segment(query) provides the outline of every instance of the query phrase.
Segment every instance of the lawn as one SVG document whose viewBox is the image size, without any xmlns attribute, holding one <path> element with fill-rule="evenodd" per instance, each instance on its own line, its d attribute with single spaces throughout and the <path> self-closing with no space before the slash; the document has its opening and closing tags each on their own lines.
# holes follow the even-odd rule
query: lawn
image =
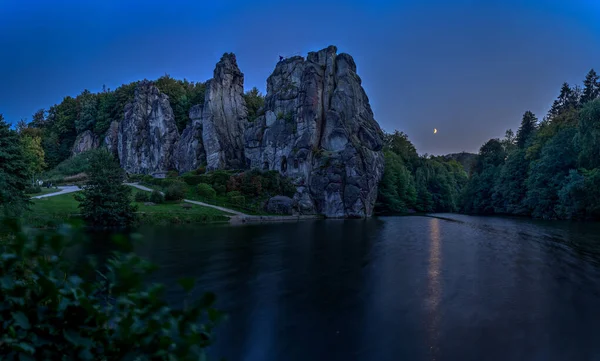
<svg viewBox="0 0 600 361">
<path fill-rule="evenodd" d="M 134 202 L 138 207 L 138 224 L 169 224 L 223 222 L 228 220 L 227 213 L 211 208 L 190 204 L 183 207 L 184 202 L 168 202 L 163 204 L 151 205 L 145 205 L 142 203 Z M 74 197 L 74 193 L 61 195 L 45 198 L 32 200 L 31 210 L 24 215 L 24 222 L 35 227 L 53 227 L 70 220 L 79 220 L 79 214 L 78 203 Z"/>
</svg>

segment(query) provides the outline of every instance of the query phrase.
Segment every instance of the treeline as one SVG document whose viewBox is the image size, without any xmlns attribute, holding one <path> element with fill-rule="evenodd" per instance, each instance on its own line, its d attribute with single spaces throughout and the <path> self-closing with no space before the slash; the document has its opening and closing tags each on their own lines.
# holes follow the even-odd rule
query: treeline
<svg viewBox="0 0 600 361">
<path fill-rule="evenodd" d="M 592 69 L 586 76 L 582 87 L 563 84 L 558 97 L 545 117 L 540 122 L 531 111 L 526 111 L 516 135 L 509 129 L 504 139 L 491 139 L 482 146 L 463 196 L 462 212 L 479 214 L 505 214 L 529 216 L 547 219 L 600 219 L 600 86 L 598 74 Z"/>
<path fill-rule="evenodd" d="M 379 186 L 378 195 L 375 211 L 380 214 L 391 213 L 424 212 L 455 212 L 459 210 L 462 191 L 467 182 L 467 174 L 463 166 L 451 157 L 419 155 L 405 133 L 396 131 L 392 134 L 386 134 L 384 147 L 385 165 L 384 174 Z"/>
<path fill-rule="evenodd" d="M 105 134 L 112 121 L 122 121 L 125 105 L 133 100 L 136 86 L 140 82 L 134 82 L 120 86 L 114 90 L 104 88 L 101 92 L 95 93 L 85 90 L 74 98 L 70 96 L 65 97 L 61 103 L 52 106 L 47 110 L 41 109 L 34 114 L 31 123 L 21 122 L 21 127 L 37 128 L 46 157 L 46 162 L 49 168 L 53 168 L 61 162 L 70 157 L 73 145 L 78 134 L 89 130 L 101 137 Z M 203 103 L 206 85 L 200 82 L 196 83 L 185 80 L 178 80 L 166 75 L 153 82 L 161 92 L 169 96 L 169 99 L 179 131 L 183 131 L 189 120 L 189 110 L 194 105 Z"/>
</svg>

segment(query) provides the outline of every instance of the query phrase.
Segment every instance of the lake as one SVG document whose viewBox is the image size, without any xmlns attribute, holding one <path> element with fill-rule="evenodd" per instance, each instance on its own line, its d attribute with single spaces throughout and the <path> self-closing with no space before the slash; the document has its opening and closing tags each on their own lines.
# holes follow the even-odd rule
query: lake
<svg viewBox="0 0 600 361">
<path fill-rule="evenodd" d="M 600 360 L 600 224 L 548 222 L 496 217 L 476 217 L 444 214 L 437 217 L 382 217 L 365 220 L 331 220 L 237 226 L 143 227 L 144 244 L 138 248 L 139 253 L 161 266 L 153 279 L 166 284 L 170 302 L 179 306 L 183 293 L 175 283 L 179 277 L 192 276 L 198 279 L 195 295 L 211 290 L 218 295 L 218 308 L 227 312 L 229 318 L 218 330 L 211 354 L 231 361 L 244 360 L 345 360 Z"/>
</svg>

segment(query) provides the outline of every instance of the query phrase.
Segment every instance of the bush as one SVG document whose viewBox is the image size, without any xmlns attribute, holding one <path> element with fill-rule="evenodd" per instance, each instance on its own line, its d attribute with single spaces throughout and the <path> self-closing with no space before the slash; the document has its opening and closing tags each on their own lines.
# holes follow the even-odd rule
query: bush
<svg viewBox="0 0 600 361">
<path fill-rule="evenodd" d="M 150 185 L 154 179 L 152 176 L 148 175 L 143 175 L 141 178 L 141 183 L 147 184 Z"/>
<path fill-rule="evenodd" d="M 209 185 L 204 183 L 200 183 L 197 188 L 197 192 L 199 196 L 209 199 L 212 199 L 216 198 L 216 191 Z"/>
<path fill-rule="evenodd" d="M 0 233 L 5 227 L 11 236 L 0 244 L 2 280 L 0 284 L 0 345 L 2 360 L 190 360 L 206 359 L 205 349 L 212 344 L 214 328 L 224 316 L 213 307 L 216 295 L 209 293 L 201 295 L 196 302 L 189 302 L 192 290 L 196 293 L 194 278 L 184 278 L 177 281 L 184 291 L 184 306 L 172 308 L 164 297 L 165 286 L 145 282 L 153 268 L 149 262 L 132 253 L 115 252 L 101 266 L 91 259 L 74 267 L 67 256 L 70 244 L 83 236 L 79 233 L 63 232 L 26 232 L 15 222 L 0 224 Z"/>
<path fill-rule="evenodd" d="M 182 178 L 185 183 L 192 186 L 195 186 L 199 184 L 204 183 L 206 183 L 202 181 L 206 178 L 205 177 L 197 175 L 190 175 L 188 174 L 182 177 Z"/>
<path fill-rule="evenodd" d="M 174 178 L 178 177 L 179 173 L 175 170 L 172 170 L 167 172 L 167 178 Z"/>
<path fill-rule="evenodd" d="M 131 182 L 138 182 L 142 181 L 145 176 L 146 175 L 138 174 L 128 174 L 127 177 L 128 181 Z"/>
<path fill-rule="evenodd" d="M 229 202 L 235 205 L 241 206 L 245 205 L 245 197 L 238 191 L 232 191 L 227 193 L 227 197 L 228 201 Z"/>
<path fill-rule="evenodd" d="M 225 194 L 227 191 L 226 186 L 220 184 L 216 184 L 218 185 L 213 186 L 213 188 L 216 192 L 217 194 L 222 195 L 220 194 Z"/>
<path fill-rule="evenodd" d="M 150 198 L 150 194 L 149 193 L 145 191 L 140 190 L 136 192 L 135 197 L 135 201 L 138 202 L 148 202 Z"/>
<path fill-rule="evenodd" d="M 25 190 L 25 194 L 32 194 L 41 193 L 41 188 L 39 186 L 36 186 L 32 187 L 27 187 Z"/>
<path fill-rule="evenodd" d="M 185 195 L 185 186 L 182 182 L 176 182 L 168 186 L 165 192 L 165 200 L 168 201 L 178 201 L 183 199 Z"/>
<path fill-rule="evenodd" d="M 159 191 L 155 190 L 151 192 L 149 200 L 154 203 L 159 204 L 164 203 L 165 199 L 164 197 Z"/>
</svg>

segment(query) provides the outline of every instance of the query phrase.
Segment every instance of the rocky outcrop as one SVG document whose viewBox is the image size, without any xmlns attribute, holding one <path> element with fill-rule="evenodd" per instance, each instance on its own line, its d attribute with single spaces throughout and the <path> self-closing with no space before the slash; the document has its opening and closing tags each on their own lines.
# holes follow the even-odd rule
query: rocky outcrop
<svg viewBox="0 0 600 361">
<path fill-rule="evenodd" d="M 140 174 L 150 174 L 158 172 L 165 172 L 173 167 L 173 155 L 176 143 L 179 137 L 170 103 L 167 95 L 163 94 L 150 81 L 141 81 L 135 91 L 134 100 L 125 106 L 124 119 L 119 123 L 118 140 L 118 154 L 121 166 L 129 173 Z"/>
<path fill-rule="evenodd" d="M 208 169 L 239 169 L 245 167 L 244 146 L 244 131 L 247 118 L 247 112 L 243 95 L 243 86 L 244 76 L 237 66 L 235 55 L 230 53 L 223 56 L 216 66 L 213 79 L 207 82 L 204 105 L 202 111 L 202 134 L 203 144 L 206 155 Z"/>
<path fill-rule="evenodd" d="M 268 213 L 282 215 L 291 215 L 293 212 L 293 201 L 291 198 L 284 196 L 276 196 L 269 199 L 266 205 L 266 209 Z"/>
<path fill-rule="evenodd" d="M 115 121 L 112 121 L 107 132 L 106 132 L 103 144 L 112 154 L 118 157 L 118 147 L 119 127 L 119 123 Z"/>
<path fill-rule="evenodd" d="M 191 122 L 183 131 L 175 149 L 174 161 L 176 169 L 181 173 L 190 171 L 196 169 L 202 165 L 206 165 L 206 151 L 205 153 L 202 137 L 202 106 L 196 105 L 190 109 L 190 113 L 189 115 Z"/>
<path fill-rule="evenodd" d="M 76 155 L 89 150 L 99 148 L 99 140 L 97 136 L 90 130 L 86 130 L 78 135 L 73 146 L 72 151 L 72 156 Z"/>
<path fill-rule="evenodd" d="M 349 54 L 337 54 L 337 49 L 332 46 L 317 52 L 309 53 L 307 59 L 297 56 L 278 63 L 273 74 L 268 78 L 264 112 L 245 131 L 245 152 L 249 166 L 264 169 L 274 169 L 292 178 L 297 190 L 294 200 L 300 213 L 319 213 L 331 217 L 363 217 L 371 215 L 377 195 L 377 185 L 383 173 L 382 132 L 374 117 L 367 97 L 361 85 L 361 79 L 356 73 L 356 65 Z"/>
</svg>

